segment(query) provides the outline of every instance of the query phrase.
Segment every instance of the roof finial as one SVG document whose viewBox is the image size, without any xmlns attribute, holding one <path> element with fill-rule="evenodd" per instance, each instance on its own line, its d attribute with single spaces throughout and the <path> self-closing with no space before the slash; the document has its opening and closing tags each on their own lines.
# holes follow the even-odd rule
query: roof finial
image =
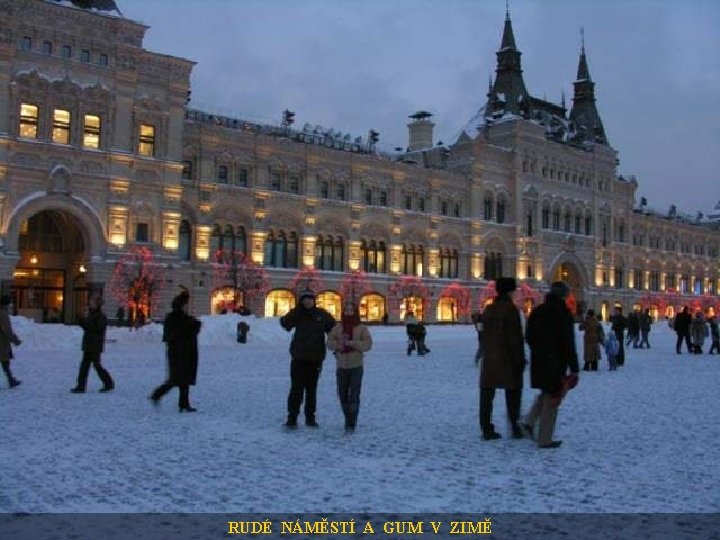
<svg viewBox="0 0 720 540">
<path fill-rule="evenodd" d="M 584 27 L 582 27 L 580 28 L 581 40 L 581 54 L 585 55 L 585 50 L 584 31 Z"/>
<path fill-rule="evenodd" d="M 566 99 L 565 92 L 563 88 L 561 88 L 561 105 L 563 109 L 566 109 Z"/>
<path fill-rule="evenodd" d="M 510 19 L 509 10 L 509 0 L 506 0 L 506 19 Z"/>
</svg>

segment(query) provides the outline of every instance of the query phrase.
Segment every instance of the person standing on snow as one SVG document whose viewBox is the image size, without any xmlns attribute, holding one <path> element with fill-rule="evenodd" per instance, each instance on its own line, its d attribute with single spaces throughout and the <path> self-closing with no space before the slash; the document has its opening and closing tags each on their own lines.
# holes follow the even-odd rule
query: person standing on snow
<svg viewBox="0 0 720 540">
<path fill-rule="evenodd" d="M 673 323 L 673 327 L 677 335 L 676 348 L 676 353 L 681 355 L 681 347 L 684 339 L 689 354 L 693 352 L 693 348 L 690 337 L 690 328 L 692 321 L 692 317 L 687 306 L 685 306 L 681 313 L 677 314 Z"/>
<path fill-rule="evenodd" d="M 488 306 L 483 315 L 484 331 L 483 330 L 484 351 L 480 376 L 480 426 L 484 440 L 493 440 L 502 437 L 495 430 L 492 421 L 493 402 L 496 389 L 501 388 L 505 390 L 505 398 L 508 418 L 511 424 L 513 438 L 523 438 L 523 433 L 518 423 L 520 414 L 523 379 L 523 373 L 525 365 L 524 346 L 520 314 L 511 297 L 511 293 L 516 290 L 516 280 L 512 278 L 499 278 L 496 282 L 497 295 L 492 304 Z"/>
<path fill-rule="evenodd" d="M 372 338 L 366 326 L 361 323 L 357 307 L 352 303 L 346 303 L 343 309 L 341 321 L 333 328 L 328 337 L 327 348 L 334 353 L 337 361 L 336 376 L 338 396 L 345 418 L 345 432 L 353 432 L 356 428 L 357 420 L 359 411 L 360 397 L 363 374 L 363 354 L 372 348 Z"/>
<path fill-rule="evenodd" d="M 197 337 L 201 328 L 201 321 L 187 313 L 190 298 L 188 290 L 184 289 L 171 303 L 172 311 L 166 316 L 163 327 L 163 340 L 167 345 L 168 376 L 167 380 L 153 391 L 150 398 L 154 405 L 158 405 L 162 397 L 176 385 L 179 390 L 179 399 L 178 404 L 180 412 L 197 412 L 195 408 L 190 405 L 189 396 L 189 387 L 196 384 L 198 361 L 198 348 Z"/>
<path fill-rule="evenodd" d="M 558 409 L 565 391 L 577 384 L 579 368 L 575 342 L 573 318 L 565 302 L 570 290 L 563 281 L 552 283 L 550 292 L 546 295 L 545 302 L 532 311 L 527 323 L 526 338 L 531 350 L 531 386 L 541 391 L 527 417 L 523 427 L 533 436 L 534 426 L 539 419 L 539 428 L 537 443 L 539 448 L 558 448 L 563 442 L 558 440 L 553 440 L 553 436 Z M 572 375 L 567 375 L 568 369 Z"/>
<path fill-rule="evenodd" d="M 104 385 L 100 392 L 108 392 L 114 389 L 114 382 L 110 374 L 101 364 L 101 356 L 104 349 L 107 319 L 102 310 L 103 300 L 101 296 L 97 294 L 91 297 L 87 314 L 79 319 L 79 323 L 83 330 L 82 347 L 83 355 L 78 374 L 76 386 L 70 391 L 77 394 L 85 393 L 91 364 Z"/>
<path fill-rule="evenodd" d="M 279 319 L 281 326 L 288 332 L 295 330 L 290 346 L 291 362 L 290 368 L 291 386 L 287 401 L 288 416 L 284 427 L 291 429 L 296 428 L 301 404 L 305 401 L 305 424 L 309 427 L 319 427 L 316 421 L 316 402 L 317 386 L 326 352 L 325 334 L 331 332 L 335 325 L 335 320 L 329 312 L 315 305 L 315 293 L 308 288 L 299 294 L 299 304 Z"/>
<path fill-rule="evenodd" d="M 10 367 L 10 362 L 13 357 L 12 345 L 18 346 L 23 342 L 14 334 L 9 314 L 9 307 L 12 303 L 11 297 L 3 294 L 0 298 L 0 362 L 7 378 L 9 387 L 12 388 L 19 386 L 21 382 L 13 376 Z"/>
</svg>

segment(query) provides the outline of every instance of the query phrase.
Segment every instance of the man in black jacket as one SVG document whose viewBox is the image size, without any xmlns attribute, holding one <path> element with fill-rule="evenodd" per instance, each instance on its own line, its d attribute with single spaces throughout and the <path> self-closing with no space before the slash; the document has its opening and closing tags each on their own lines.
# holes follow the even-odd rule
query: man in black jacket
<svg viewBox="0 0 720 540">
<path fill-rule="evenodd" d="M 546 295 L 545 302 L 532 311 L 527 323 L 526 338 L 531 350 L 531 384 L 533 388 L 538 388 L 541 392 L 527 417 L 524 427 L 532 434 L 534 426 L 539 417 L 540 423 L 537 441 L 539 448 L 558 448 L 563 441 L 552 440 L 559 404 L 567 387 L 566 377 L 568 370 L 573 374 L 572 379 L 576 385 L 579 368 L 575 343 L 573 318 L 565 302 L 569 292 L 568 286 L 563 282 L 556 282 L 552 284 L 550 293 Z"/>
<path fill-rule="evenodd" d="M 280 319 L 281 326 L 287 331 L 295 330 L 290 346 L 291 362 L 291 386 L 287 402 L 288 415 L 285 427 L 296 428 L 301 403 L 305 397 L 305 422 L 308 427 L 318 427 L 315 417 L 317 384 L 326 354 L 326 345 L 325 334 L 330 332 L 335 324 L 334 318 L 325 310 L 315 306 L 315 294 L 307 288 L 299 296 L 299 304 Z"/>
<path fill-rule="evenodd" d="M 90 298 L 89 309 L 87 315 L 81 318 L 79 322 L 84 331 L 82 342 L 83 355 L 79 370 L 76 387 L 71 390 L 72 393 L 85 393 L 90 366 L 94 367 L 103 384 L 103 388 L 99 392 L 108 392 L 114 389 L 114 383 L 110 374 L 101 364 L 101 355 L 104 349 L 105 336 L 107 324 L 107 320 L 102 310 L 103 301 L 101 296 L 95 295 Z"/>
<path fill-rule="evenodd" d="M 681 354 L 681 347 L 684 339 L 689 353 L 692 353 L 693 349 L 690 338 L 690 326 L 692 321 L 692 317 L 690 314 L 687 306 L 685 306 L 682 312 L 676 315 L 673 327 L 677 334 L 676 349 L 676 354 Z"/>
</svg>

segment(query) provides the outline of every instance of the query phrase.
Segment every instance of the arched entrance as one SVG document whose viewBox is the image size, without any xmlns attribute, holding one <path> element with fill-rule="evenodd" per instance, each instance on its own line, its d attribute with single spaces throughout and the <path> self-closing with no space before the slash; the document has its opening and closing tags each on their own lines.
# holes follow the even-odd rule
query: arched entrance
<svg viewBox="0 0 720 540">
<path fill-rule="evenodd" d="M 71 323 L 76 321 L 83 307 L 87 306 L 88 286 L 86 279 L 87 272 L 86 251 L 86 244 L 82 225 L 79 219 L 69 212 L 55 209 L 40 210 L 20 223 L 18 241 L 19 260 L 13 274 L 12 292 L 17 314 L 29 317 L 38 322 L 60 322 Z"/>
<path fill-rule="evenodd" d="M 585 278 L 584 270 L 578 261 L 573 261 L 565 259 L 560 261 L 555 264 L 554 269 L 551 273 L 551 282 L 562 281 L 566 283 L 570 289 L 570 293 L 567 299 L 567 303 L 575 316 L 583 316 L 587 308 L 587 302 L 585 296 L 585 284 L 587 280 Z"/>
<path fill-rule="evenodd" d="M 265 317 L 279 317 L 284 315 L 294 307 L 296 302 L 295 295 L 290 290 L 284 289 L 277 289 L 269 292 L 265 301 Z"/>
</svg>

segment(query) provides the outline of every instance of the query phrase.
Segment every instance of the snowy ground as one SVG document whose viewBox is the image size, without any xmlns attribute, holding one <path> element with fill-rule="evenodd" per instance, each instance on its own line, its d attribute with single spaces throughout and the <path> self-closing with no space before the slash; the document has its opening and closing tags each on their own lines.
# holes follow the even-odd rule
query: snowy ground
<svg viewBox="0 0 720 540">
<path fill-rule="evenodd" d="M 346 436 L 334 386 L 334 358 L 328 357 L 319 385 L 318 431 L 301 426 L 295 433 L 282 430 L 289 379 L 288 345 L 290 337 L 274 319 L 249 319 L 252 329 L 246 346 L 234 342 L 235 315 L 204 317 L 198 385 L 190 393 L 198 414 L 179 414 L 175 389 L 156 410 L 147 399 L 151 389 L 165 378 L 165 362 L 159 327 L 153 324 L 136 333 L 111 328 L 104 361 L 117 383 L 114 393 L 99 394 L 100 382 L 92 372 L 87 395 L 70 395 L 80 358 L 80 329 L 55 325 L 40 326 L 15 317 L 15 331 L 25 342 L 17 348 L 13 368 L 23 385 L 11 391 L 0 381 L 0 463 L 0 512 L 537 512 L 720 512 L 718 385 L 720 381 L 720 356 L 676 356 L 673 335 L 665 325 L 655 325 L 651 334 L 652 350 L 630 350 L 625 367 L 615 372 L 582 373 L 580 384 L 561 407 L 555 436 L 565 441 L 561 449 L 540 451 L 528 440 L 480 441 L 478 425 L 478 372 L 472 360 L 477 339 L 471 326 L 429 327 L 430 356 L 405 356 L 403 327 L 371 327 L 376 346 L 367 356 L 358 432 Z M 499 391 L 495 405 L 495 425 L 506 435 L 504 395 Z M 523 410 L 529 409 L 534 391 L 525 388 Z"/>
</svg>

